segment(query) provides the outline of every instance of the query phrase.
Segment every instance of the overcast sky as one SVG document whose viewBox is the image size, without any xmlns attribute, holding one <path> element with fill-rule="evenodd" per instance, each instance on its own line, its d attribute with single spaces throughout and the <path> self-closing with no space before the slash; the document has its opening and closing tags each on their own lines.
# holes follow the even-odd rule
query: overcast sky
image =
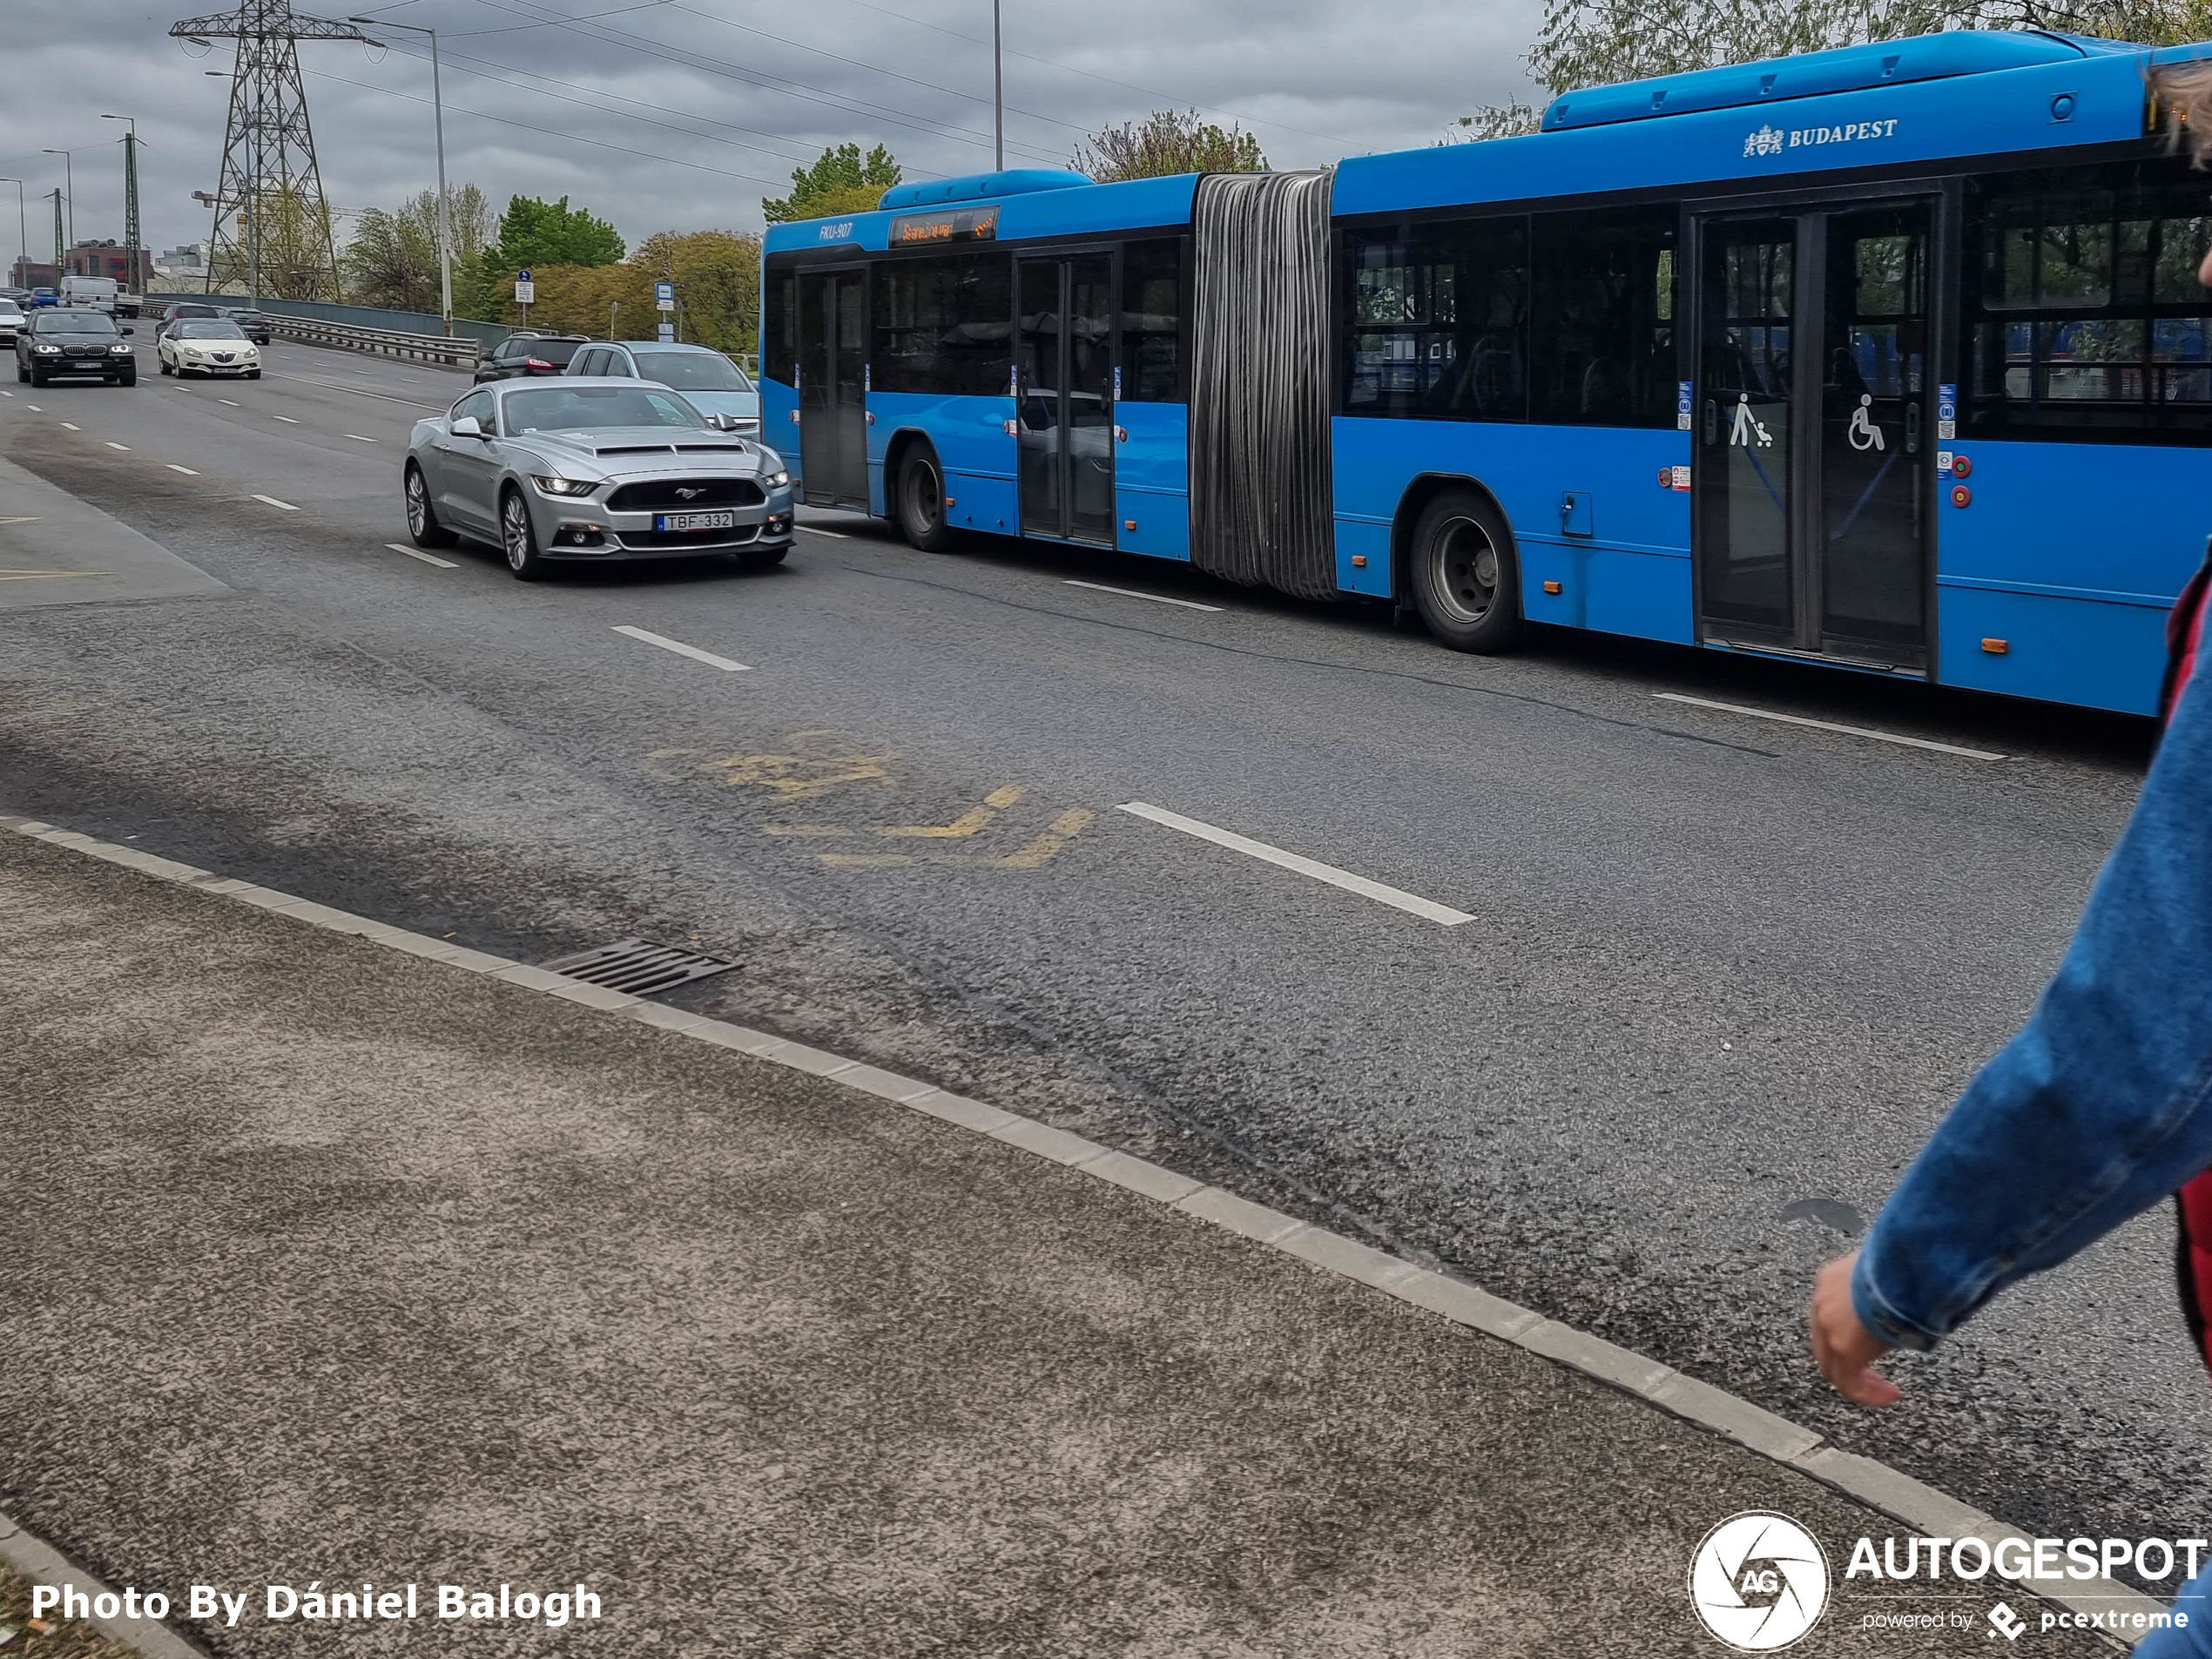
<svg viewBox="0 0 2212 1659">
<path fill-rule="evenodd" d="M 758 228 L 760 197 L 786 193 L 791 168 L 834 142 L 887 143 L 914 178 L 980 171 L 991 165 L 989 0 L 406 0 L 377 14 L 438 29 L 442 50 L 449 179 L 476 182 L 499 205 L 514 192 L 570 199 L 609 218 L 631 242 L 658 229 Z M 1541 0 L 1401 0 L 1387 8 L 1286 0 L 1117 0 L 1108 5 L 1004 0 L 1008 165 L 1062 165 L 1086 132 L 1173 104 L 1250 126 L 1278 167 L 1431 142 L 1459 112 L 1526 91 L 1521 63 Z M 120 125 L 102 112 L 138 117 L 145 238 L 157 251 L 206 236 L 209 221 L 190 192 L 215 185 L 228 95 L 232 42 L 196 60 L 165 32 L 194 3 L 149 9 L 148 0 L 19 0 L 6 7 L 6 97 L 0 100 L 0 169 L 29 181 L 31 251 L 51 250 L 52 207 L 34 199 L 63 183 L 63 160 L 44 148 L 73 148 L 78 238 L 122 236 Z M 354 44 L 307 44 L 300 50 L 327 197 L 339 210 L 390 205 L 435 182 L 428 66 L 421 38 L 390 30 L 381 54 Z"/>
</svg>

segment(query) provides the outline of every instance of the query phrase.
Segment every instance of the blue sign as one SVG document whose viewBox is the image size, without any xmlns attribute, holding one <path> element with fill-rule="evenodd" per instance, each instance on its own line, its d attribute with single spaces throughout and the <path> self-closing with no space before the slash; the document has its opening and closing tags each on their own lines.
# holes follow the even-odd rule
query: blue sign
<svg viewBox="0 0 2212 1659">
<path fill-rule="evenodd" d="M 672 281 L 660 281 L 656 283 L 655 292 L 657 300 L 672 300 L 675 295 L 675 288 Z"/>
<path fill-rule="evenodd" d="M 517 280 L 527 283 L 533 280 L 532 274 L 529 268 L 522 268 L 517 274 Z"/>
</svg>

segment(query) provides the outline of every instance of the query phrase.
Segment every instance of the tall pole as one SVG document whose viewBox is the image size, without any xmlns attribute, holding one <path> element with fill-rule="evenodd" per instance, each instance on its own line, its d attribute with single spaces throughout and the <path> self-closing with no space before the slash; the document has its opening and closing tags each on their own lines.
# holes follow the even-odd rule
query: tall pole
<svg viewBox="0 0 2212 1659">
<path fill-rule="evenodd" d="M 104 114 L 101 118 L 128 122 L 130 127 L 123 141 L 125 152 L 125 240 L 129 274 L 125 286 L 127 291 L 142 292 L 139 246 L 141 232 L 136 150 L 135 118 L 121 115 Z"/>
<path fill-rule="evenodd" d="M 18 265 L 24 268 L 23 273 L 26 275 L 28 265 L 27 220 L 24 192 L 24 181 L 19 179 L 0 177 L 0 183 L 12 183 L 17 184 L 18 197 L 19 235 Z"/>
<path fill-rule="evenodd" d="M 57 186 L 53 192 L 54 213 L 55 273 L 54 285 L 57 293 L 61 288 L 64 253 L 63 191 Z"/>
<path fill-rule="evenodd" d="M 1003 171 L 1005 166 L 1003 138 L 1002 59 L 1001 21 L 1001 0 L 993 0 L 993 26 L 995 109 L 995 165 L 997 170 Z"/>
<path fill-rule="evenodd" d="M 450 337 L 454 332 L 451 274 L 451 207 L 448 187 L 442 133 L 442 111 L 439 58 L 435 30 L 428 27 L 364 17 L 350 17 L 349 23 L 406 30 L 428 35 L 433 69 L 434 116 L 437 165 L 439 206 L 435 226 L 440 254 L 442 318 L 444 335 Z"/>
<path fill-rule="evenodd" d="M 64 155 L 65 166 L 65 180 L 69 206 L 68 216 L 68 246 L 73 249 L 76 245 L 74 220 L 73 156 L 70 149 L 43 149 L 42 153 L 56 153 Z M 58 285 L 61 274 L 57 260 L 57 281 Z"/>
</svg>

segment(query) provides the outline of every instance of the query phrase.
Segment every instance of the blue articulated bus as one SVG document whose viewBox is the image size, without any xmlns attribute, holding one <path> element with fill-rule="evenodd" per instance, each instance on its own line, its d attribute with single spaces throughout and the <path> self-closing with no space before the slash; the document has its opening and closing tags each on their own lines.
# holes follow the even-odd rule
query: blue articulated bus
<svg viewBox="0 0 2212 1659">
<path fill-rule="evenodd" d="M 898 188 L 872 214 L 771 226 L 765 247 L 762 364 L 767 434 L 787 448 L 809 502 L 885 514 L 924 550 L 970 530 L 1151 555 L 1305 597 L 1359 596 L 1411 607 L 1448 646 L 1501 651 L 1531 621 L 1799 660 L 2128 712 L 2152 711 L 2162 663 L 2162 622 L 2212 528 L 2212 301 L 2195 274 L 2212 236 L 2212 185 L 2161 143 L 2145 69 L 2171 53 L 2033 31 L 1957 31 L 1568 94 L 1524 138 L 1351 158 L 1319 172 L 1188 177 L 1096 185 L 1073 173 L 1015 172 Z"/>
</svg>

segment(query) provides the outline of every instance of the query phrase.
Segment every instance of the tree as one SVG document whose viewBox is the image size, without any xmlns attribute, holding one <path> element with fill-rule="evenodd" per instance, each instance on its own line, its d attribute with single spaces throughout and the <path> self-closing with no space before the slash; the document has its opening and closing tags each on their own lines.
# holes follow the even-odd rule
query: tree
<svg viewBox="0 0 2212 1659">
<path fill-rule="evenodd" d="M 856 142 L 826 149 L 813 165 L 793 169 L 792 194 L 783 199 L 763 199 L 763 217 L 769 224 L 873 211 L 884 192 L 902 181 L 903 169 L 886 146 L 878 144 L 864 158 Z"/>
<path fill-rule="evenodd" d="M 395 211 L 371 209 L 361 214 L 341 260 L 351 295 L 360 303 L 435 314 L 440 307 L 436 192 L 424 190 Z M 462 316 L 482 316 L 483 300 L 478 262 L 491 233 L 491 213 L 481 189 L 470 183 L 448 191 L 455 313 Z"/>
<path fill-rule="evenodd" d="M 596 266 L 543 266 L 533 267 L 536 297 L 529 314 L 531 327 L 604 337 L 650 338 L 662 315 L 656 307 L 655 282 L 673 281 L 678 307 L 675 317 L 678 339 L 739 354 L 755 350 L 761 246 L 758 236 L 727 231 L 661 233 L 647 238 L 629 258 L 617 264 Z M 486 314 L 489 320 L 520 322 L 522 310 L 511 303 L 511 289 Z"/>
<path fill-rule="evenodd" d="M 1070 159 L 1069 166 L 1101 183 L 1197 172 L 1251 172 L 1271 170 L 1254 136 L 1237 126 L 1227 129 L 1201 119 L 1196 109 L 1186 111 L 1157 111 L 1140 125 L 1130 123 L 1093 133 Z"/>
<path fill-rule="evenodd" d="M 543 266 L 598 266 L 616 264 L 625 256 L 625 243 L 610 224 L 580 208 L 572 210 L 565 195 L 554 203 L 518 195 L 512 197 L 500 220 L 496 244 L 489 250 L 508 273 Z"/>
<path fill-rule="evenodd" d="M 1548 98 L 1582 88 L 1952 29 L 2039 28 L 2155 44 L 2188 43 L 2212 34 L 2212 0 L 1548 0 L 1544 20 L 1526 60 L 1531 77 Z M 1538 108 L 1517 102 L 1461 117 L 1452 136 L 1478 140 L 1534 131 Z"/>
</svg>

